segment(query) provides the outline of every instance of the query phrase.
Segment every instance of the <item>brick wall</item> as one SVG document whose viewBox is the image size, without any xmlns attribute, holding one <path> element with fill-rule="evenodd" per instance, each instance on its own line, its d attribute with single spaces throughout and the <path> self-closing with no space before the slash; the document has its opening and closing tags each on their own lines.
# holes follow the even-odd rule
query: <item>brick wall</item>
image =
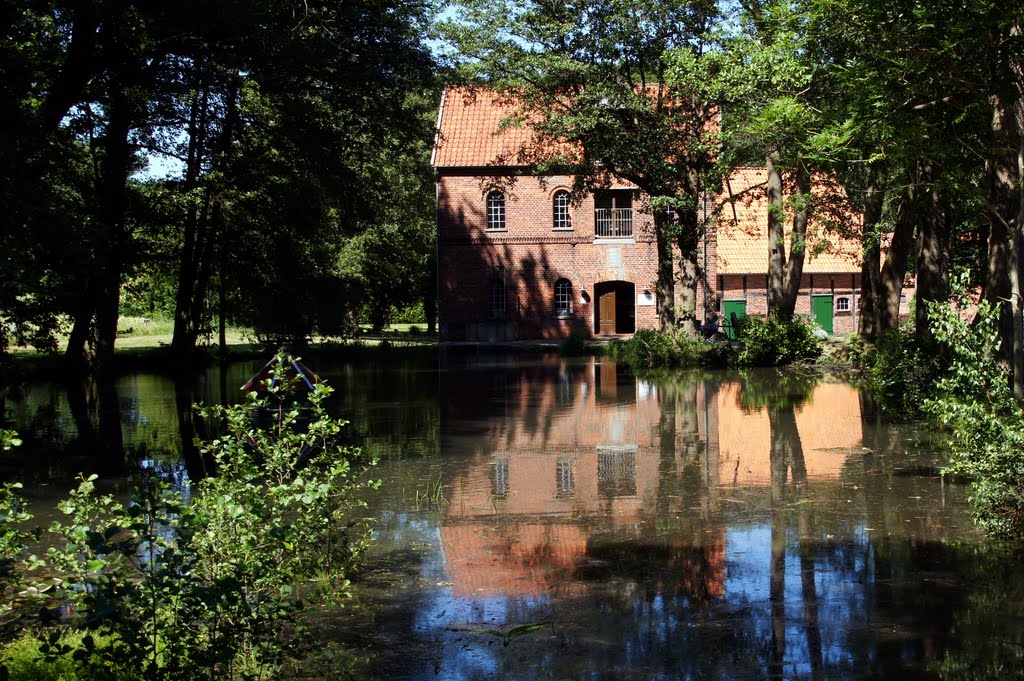
<svg viewBox="0 0 1024 681">
<path fill-rule="evenodd" d="M 812 317 L 812 296 L 833 296 L 833 334 L 839 336 L 856 332 L 859 321 L 859 304 L 862 286 L 860 273 L 818 273 L 806 274 L 802 277 L 795 309 L 796 315 Z M 748 314 L 765 316 L 767 312 L 767 276 L 763 274 L 751 274 L 745 275 L 729 274 L 716 277 L 721 301 L 744 300 Z M 913 294 L 913 289 L 905 290 L 905 294 L 901 300 L 900 317 L 906 319 L 909 313 L 908 300 Z M 846 299 L 845 307 L 840 299 Z"/>
<path fill-rule="evenodd" d="M 572 230 L 554 230 L 553 202 L 556 192 L 571 189 L 571 176 L 506 176 L 482 177 L 478 174 L 445 172 L 438 178 L 439 307 L 442 339 L 459 340 L 470 338 L 504 340 L 509 333 L 519 338 L 563 338 L 574 329 L 587 336 L 595 335 L 595 287 L 599 282 L 620 281 L 633 283 L 635 329 L 658 327 L 656 306 L 646 303 L 645 286 L 653 294 L 657 277 L 657 253 L 651 215 L 643 210 L 642 199 L 633 198 L 633 239 L 601 239 L 595 237 L 595 201 L 593 195 L 584 196 L 570 206 Z M 505 195 L 505 230 L 487 231 L 486 201 L 489 191 L 499 190 Z M 488 300 L 490 284 L 497 279 L 505 283 L 506 313 L 501 323 L 490 320 Z M 572 315 L 559 318 L 555 308 L 554 285 L 563 278 L 572 284 Z M 709 249 L 707 259 L 713 282 L 715 260 L 713 247 Z M 697 301 L 704 300 L 700 290 Z"/>
</svg>

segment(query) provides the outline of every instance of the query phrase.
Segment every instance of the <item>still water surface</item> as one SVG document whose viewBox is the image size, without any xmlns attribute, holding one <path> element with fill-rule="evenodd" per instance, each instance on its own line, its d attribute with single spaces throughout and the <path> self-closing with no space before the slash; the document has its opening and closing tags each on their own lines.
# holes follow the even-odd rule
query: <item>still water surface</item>
<svg viewBox="0 0 1024 681">
<path fill-rule="evenodd" d="M 965 487 L 945 481 L 936 473 L 940 462 L 929 434 L 880 421 L 868 397 L 842 382 L 774 372 L 678 374 L 641 378 L 611 361 L 515 355 L 391 351 L 309 361 L 336 389 L 335 411 L 352 421 L 352 439 L 384 457 L 374 474 L 385 482 L 371 503 L 377 536 L 347 607 L 318 617 L 317 633 L 355 661 L 357 678 L 463 679 L 892 678 L 1017 678 L 1024 652 L 1024 570 L 1013 556 L 987 547 L 969 521 Z M 197 427 L 187 416 L 190 402 L 232 400 L 257 363 L 241 363 L 182 384 L 153 374 L 130 375 L 106 392 L 34 384 L 4 398 L 4 420 L 25 434 L 26 444 L 3 473 L 25 479 L 41 508 L 67 488 L 79 470 L 99 470 L 108 484 L 156 470 L 186 482 L 203 468 L 184 447 Z"/>
</svg>

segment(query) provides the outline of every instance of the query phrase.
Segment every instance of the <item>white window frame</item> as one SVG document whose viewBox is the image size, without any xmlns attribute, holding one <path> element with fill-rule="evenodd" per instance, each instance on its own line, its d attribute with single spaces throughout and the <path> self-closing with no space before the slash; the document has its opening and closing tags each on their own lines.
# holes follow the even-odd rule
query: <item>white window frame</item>
<svg viewBox="0 0 1024 681">
<path fill-rule="evenodd" d="M 567 279 L 562 278 L 556 281 L 554 288 L 554 304 L 556 317 L 563 318 L 571 317 L 573 312 L 573 290 L 572 283 Z"/>
<path fill-rule="evenodd" d="M 504 193 L 498 190 L 495 190 L 488 193 L 486 199 L 486 227 L 487 231 L 507 231 L 506 222 L 506 201 Z"/>
<path fill-rule="evenodd" d="M 570 207 L 570 195 L 568 191 L 564 190 L 559 190 L 555 192 L 552 200 L 553 220 L 553 230 L 558 231 L 572 231 L 573 229 L 571 212 Z"/>
</svg>

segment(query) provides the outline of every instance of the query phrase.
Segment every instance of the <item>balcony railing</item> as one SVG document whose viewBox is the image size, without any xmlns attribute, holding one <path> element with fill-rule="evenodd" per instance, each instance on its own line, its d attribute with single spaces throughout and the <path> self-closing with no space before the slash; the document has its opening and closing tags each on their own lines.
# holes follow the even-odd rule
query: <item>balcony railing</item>
<svg viewBox="0 0 1024 681">
<path fill-rule="evenodd" d="M 596 208 L 595 213 L 595 237 L 600 238 L 631 238 L 633 234 L 632 208 Z"/>
</svg>

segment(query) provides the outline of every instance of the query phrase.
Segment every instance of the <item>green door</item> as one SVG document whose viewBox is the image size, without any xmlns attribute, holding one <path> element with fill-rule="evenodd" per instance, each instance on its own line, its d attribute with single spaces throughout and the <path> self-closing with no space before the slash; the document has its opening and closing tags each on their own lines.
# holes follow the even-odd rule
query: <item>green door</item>
<svg viewBox="0 0 1024 681">
<path fill-rule="evenodd" d="M 734 326 L 734 320 L 738 320 L 746 316 L 746 300 L 725 300 L 722 304 L 723 318 L 723 328 L 728 338 L 734 340 L 736 337 Z"/>
<path fill-rule="evenodd" d="M 834 300 L 832 295 L 824 295 L 820 296 L 812 296 L 812 309 L 815 322 L 825 330 L 829 335 L 833 335 L 833 320 Z"/>
</svg>

